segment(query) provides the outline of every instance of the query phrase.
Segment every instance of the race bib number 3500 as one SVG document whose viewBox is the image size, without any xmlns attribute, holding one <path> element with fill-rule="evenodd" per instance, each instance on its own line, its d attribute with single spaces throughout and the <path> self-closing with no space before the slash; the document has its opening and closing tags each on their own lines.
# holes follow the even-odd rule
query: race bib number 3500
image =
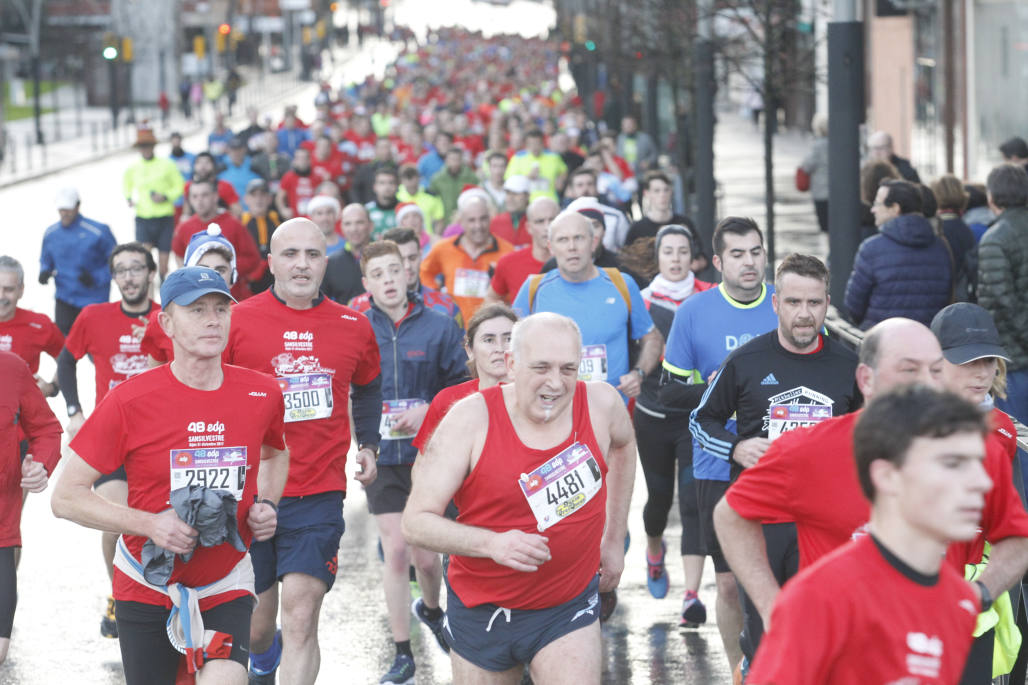
<svg viewBox="0 0 1028 685">
<path fill-rule="evenodd" d="M 326 373 L 311 373 L 283 376 L 277 378 L 284 399 L 285 411 L 284 419 L 286 423 L 327 418 L 333 414 L 332 376 Z"/>
<path fill-rule="evenodd" d="M 586 445 L 575 443 L 528 474 L 522 474 L 518 483 L 537 521 L 538 530 L 543 531 L 580 510 L 599 492 L 602 486 L 602 475 L 598 462 Z"/>
<path fill-rule="evenodd" d="M 193 485 L 226 491 L 234 495 L 237 501 L 241 501 L 245 482 L 247 463 L 247 447 L 235 447 L 204 448 L 192 449 L 171 449 L 170 460 L 170 491 Z"/>
</svg>

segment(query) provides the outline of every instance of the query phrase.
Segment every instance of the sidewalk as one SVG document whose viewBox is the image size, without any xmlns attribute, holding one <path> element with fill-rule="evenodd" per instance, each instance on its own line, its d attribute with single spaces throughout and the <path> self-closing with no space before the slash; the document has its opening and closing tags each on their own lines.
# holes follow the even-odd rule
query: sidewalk
<svg viewBox="0 0 1028 685">
<path fill-rule="evenodd" d="M 763 133 L 735 111 L 718 111 L 715 132 L 715 174 L 721 196 L 717 208 L 719 217 L 734 215 L 751 217 L 766 231 Z M 795 171 L 805 156 L 812 141 L 812 134 L 791 130 L 784 130 L 775 135 L 773 151 L 774 168 L 776 261 L 793 252 L 799 252 L 824 258 L 828 250 L 828 237 L 819 231 L 810 193 L 797 191 L 795 187 Z"/>
<path fill-rule="evenodd" d="M 196 134 L 205 134 L 213 126 L 213 116 L 206 104 L 202 109 L 204 118 L 185 119 L 177 105 L 171 109 L 168 125 L 163 125 L 158 107 L 137 107 L 135 111 L 136 125 L 126 124 L 129 110 L 122 108 L 117 129 L 112 129 L 111 111 L 105 107 L 83 107 L 78 114 L 74 107 L 74 90 L 70 87 L 60 96 L 69 107 L 61 109 L 56 126 L 54 113 L 43 114 L 43 131 L 47 142 L 44 146 L 35 145 L 35 129 L 33 118 L 5 122 L 8 139 L 7 153 L 0 165 L 0 188 L 20 183 L 97 160 L 130 149 L 135 140 L 136 126 L 146 119 L 151 123 L 159 140 L 166 141 L 169 133 L 176 130 L 187 138 Z M 245 84 L 240 88 L 232 116 L 225 121 L 232 129 L 246 127 L 246 107 L 256 106 L 262 118 L 267 112 L 276 121 L 281 117 L 278 107 L 287 102 L 301 102 L 304 91 L 309 90 L 312 99 L 318 81 L 300 81 L 296 72 L 261 75 L 254 67 L 239 67 Z M 351 62 L 358 60 L 360 53 L 354 40 L 347 48 L 335 48 L 328 78 L 332 84 Z M 376 51 L 378 47 L 366 41 L 362 51 Z M 42 106 L 50 106 L 51 94 L 45 94 Z"/>
</svg>

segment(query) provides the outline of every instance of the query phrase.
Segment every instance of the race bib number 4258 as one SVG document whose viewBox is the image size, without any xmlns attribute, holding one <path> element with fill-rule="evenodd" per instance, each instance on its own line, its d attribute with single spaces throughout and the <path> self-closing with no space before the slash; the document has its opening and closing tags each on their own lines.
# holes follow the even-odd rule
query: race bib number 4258
<svg viewBox="0 0 1028 685">
<path fill-rule="evenodd" d="M 172 449 L 170 455 L 170 491 L 195 485 L 229 492 L 240 502 L 245 484 L 247 464 L 247 447 L 234 447 L 203 448 L 193 449 Z"/>
<path fill-rule="evenodd" d="M 522 474 L 518 483 L 537 521 L 538 530 L 543 531 L 580 510 L 598 493 L 602 486 L 602 474 L 598 462 L 586 445 L 575 443 L 528 474 Z"/>
<path fill-rule="evenodd" d="M 333 404 L 331 375 L 326 373 L 311 373 L 283 376 L 277 378 L 283 397 L 285 408 L 284 421 L 288 423 L 326 418 L 332 416 Z"/>
</svg>

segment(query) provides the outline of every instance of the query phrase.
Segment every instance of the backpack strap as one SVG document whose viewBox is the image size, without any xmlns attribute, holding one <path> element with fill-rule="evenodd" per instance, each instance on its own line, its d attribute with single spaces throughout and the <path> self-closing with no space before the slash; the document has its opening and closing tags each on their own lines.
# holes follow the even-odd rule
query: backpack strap
<svg viewBox="0 0 1028 685">
<path fill-rule="evenodd" d="M 607 274 L 625 302 L 630 317 L 633 308 L 629 291 L 623 275 L 617 268 L 611 267 L 604 267 L 603 270 Z M 530 294 L 531 297 L 531 289 Z"/>
</svg>

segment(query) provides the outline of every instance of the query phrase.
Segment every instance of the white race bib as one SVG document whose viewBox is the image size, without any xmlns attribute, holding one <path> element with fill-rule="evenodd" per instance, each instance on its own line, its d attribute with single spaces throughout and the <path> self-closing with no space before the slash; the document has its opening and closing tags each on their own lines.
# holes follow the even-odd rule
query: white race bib
<svg viewBox="0 0 1028 685">
<path fill-rule="evenodd" d="M 768 439 L 774 441 L 786 432 L 797 429 L 816 425 L 825 420 L 832 418 L 832 407 L 813 404 L 780 404 L 769 407 Z"/>
<path fill-rule="evenodd" d="M 401 415 L 409 409 L 426 404 L 423 399 L 403 399 L 399 400 L 387 400 L 382 403 L 382 415 L 380 425 L 380 435 L 382 440 L 393 440 L 410 439 L 416 436 L 417 430 L 411 431 L 401 431 L 395 428 L 396 423 Z"/>
<path fill-rule="evenodd" d="M 283 394 L 285 409 L 284 419 L 285 423 L 329 418 L 333 412 L 332 378 L 329 373 L 311 373 L 281 376 L 276 379 Z"/>
<path fill-rule="evenodd" d="M 582 356 L 579 369 L 578 379 L 584 381 L 607 381 L 607 361 L 606 348 L 604 344 L 582 346 Z"/>
<path fill-rule="evenodd" d="M 489 272 L 470 269 L 458 268 L 455 273 L 454 285 L 452 294 L 461 297 L 484 298 L 487 294 L 490 282 Z"/>
<path fill-rule="evenodd" d="M 227 447 L 188 449 L 174 449 L 170 451 L 170 489 L 175 490 L 193 485 L 226 491 L 232 494 L 240 502 L 245 483 L 247 464 L 247 447 L 240 447 Z"/>
<path fill-rule="evenodd" d="M 543 531 L 581 509 L 598 493 L 602 486 L 602 474 L 598 463 L 587 446 L 577 442 L 528 474 L 522 474 L 518 483 L 537 521 L 538 530 Z"/>
</svg>

